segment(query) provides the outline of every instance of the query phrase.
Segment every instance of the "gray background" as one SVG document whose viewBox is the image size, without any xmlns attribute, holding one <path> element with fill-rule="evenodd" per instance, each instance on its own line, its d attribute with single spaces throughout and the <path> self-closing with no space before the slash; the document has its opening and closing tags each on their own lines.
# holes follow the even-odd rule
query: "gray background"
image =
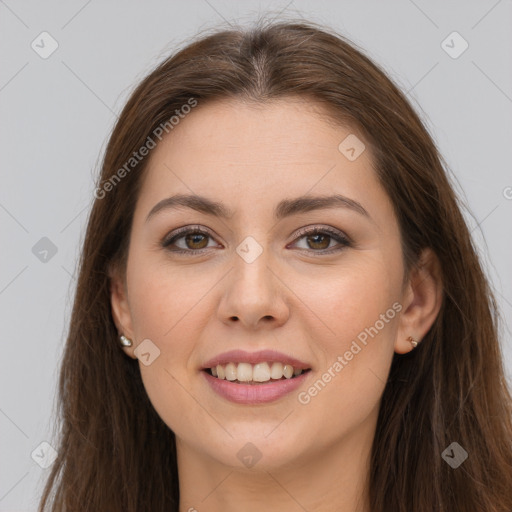
<svg viewBox="0 0 512 512">
<path fill-rule="evenodd" d="M 288 18 L 302 17 L 330 26 L 360 45 L 404 89 L 423 118 L 458 182 L 457 189 L 470 206 L 465 214 L 506 321 L 502 326 L 503 344 L 508 376 L 512 375 L 512 296 L 511 261 L 512 177 L 511 170 L 512 116 L 512 2 L 508 0 L 429 2 L 424 0 L 378 1 L 255 1 L 195 0 L 181 3 L 166 1 L 30 1 L 0 0 L 0 120 L 1 173 L 0 208 L 2 243 L 0 274 L 1 349 L 0 426 L 0 511 L 35 511 L 46 473 L 30 456 L 34 450 L 44 458 L 40 442 L 49 441 L 56 380 L 72 303 L 75 267 L 94 187 L 94 179 L 111 127 L 136 82 L 173 50 L 202 29 L 235 21 L 248 24 L 262 11 Z M 458 58 L 452 58 L 441 45 L 451 32 L 457 31 L 470 45 Z M 38 36 L 45 30 L 58 42 L 58 49 L 45 60 L 31 48 L 32 40 L 47 51 L 50 43 Z M 461 49 L 461 40 L 448 40 L 452 53 Z"/>
</svg>

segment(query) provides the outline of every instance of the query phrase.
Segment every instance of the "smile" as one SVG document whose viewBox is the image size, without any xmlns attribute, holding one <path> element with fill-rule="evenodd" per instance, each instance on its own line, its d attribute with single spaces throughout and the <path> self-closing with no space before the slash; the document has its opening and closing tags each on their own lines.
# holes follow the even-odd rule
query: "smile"
<svg viewBox="0 0 512 512">
<path fill-rule="evenodd" d="M 252 385 L 262 384 L 287 379 L 291 379 L 300 375 L 304 372 L 310 371 L 309 369 L 295 368 L 289 364 L 284 364 L 280 362 L 261 362 L 256 364 L 252 364 L 243 362 L 238 363 L 230 362 L 224 365 L 219 364 L 211 368 L 204 370 L 214 377 L 221 380 L 226 380 L 238 384 L 244 383 Z"/>
<path fill-rule="evenodd" d="M 305 382 L 310 376 L 313 368 L 308 364 L 293 357 L 271 350 L 262 350 L 255 352 L 248 352 L 240 350 L 233 350 L 217 356 L 207 361 L 202 365 L 201 372 L 210 388 L 217 395 L 231 402 L 250 405 L 266 403 L 276 401 L 290 394 Z"/>
</svg>

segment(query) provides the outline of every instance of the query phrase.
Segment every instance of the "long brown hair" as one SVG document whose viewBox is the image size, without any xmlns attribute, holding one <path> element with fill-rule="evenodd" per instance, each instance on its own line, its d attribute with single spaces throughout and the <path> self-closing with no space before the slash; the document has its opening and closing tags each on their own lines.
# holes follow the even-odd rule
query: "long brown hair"
<svg viewBox="0 0 512 512">
<path fill-rule="evenodd" d="M 148 137 L 193 98 L 200 105 L 215 99 L 232 98 L 261 102 L 298 95 L 327 107 L 333 122 L 357 127 L 371 146 L 376 173 L 393 204 L 399 224 L 407 272 L 413 267 L 422 248 L 432 248 L 440 261 L 444 291 L 442 307 L 436 321 L 417 349 L 406 355 L 395 354 L 382 399 L 374 443 L 368 484 L 371 512 L 512 512 L 512 399 L 506 382 L 498 338 L 499 312 L 461 212 L 462 205 L 447 176 L 445 164 L 429 134 L 404 95 L 378 66 L 352 44 L 330 29 L 305 21 L 260 22 L 249 29 L 233 28 L 202 35 L 156 67 L 135 89 L 121 114 L 108 143 L 81 254 L 76 292 L 59 381 L 59 452 L 47 481 L 39 510 L 63 511 L 156 512 L 178 511 L 179 491 L 174 434 L 157 415 L 144 389 L 137 362 L 121 351 L 110 307 L 109 271 L 116 266 L 124 272 L 133 213 L 148 157 L 127 168 L 131 155 L 147 143 Z M 442 458 L 442 452 L 455 441 L 468 453 L 468 458 L 455 470 Z"/>
</svg>

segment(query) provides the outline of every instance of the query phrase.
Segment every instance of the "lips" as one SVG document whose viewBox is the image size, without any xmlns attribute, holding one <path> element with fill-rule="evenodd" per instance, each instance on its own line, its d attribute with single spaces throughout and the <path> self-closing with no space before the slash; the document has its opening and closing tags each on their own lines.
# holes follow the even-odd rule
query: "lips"
<svg viewBox="0 0 512 512">
<path fill-rule="evenodd" d="M 211 388 L 218 394 L 227 399 L 236 403 L 253 404 L 268 402 L 276 400 L 291 392 L 299 386 L 308 378 L 311 369 L 310 365 L 293 357 L 271 350 L 266 350 L 255 352 L 247 352 L 239 350 L 234 350 L 219 355 L 203 363 L 202 372 Z"/>
</svg>

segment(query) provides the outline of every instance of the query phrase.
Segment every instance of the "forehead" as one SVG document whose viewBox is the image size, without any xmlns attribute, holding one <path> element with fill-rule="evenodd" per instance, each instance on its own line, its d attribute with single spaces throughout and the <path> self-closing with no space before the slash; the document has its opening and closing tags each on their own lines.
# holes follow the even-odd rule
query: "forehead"
<svg viewBox="0 0 512 512">
<path fill-rule="evenodd" d="M 267 204 L 279 202 L 283 197 L 299 196 L 307 194 L 329 194 L 337 192 L 361 202 L 367 197 L 374 201 L 384 194 L 376 178 L 369 149 L 360 133 L 348 126 L 337 126 L 326 118 L 324 107 L 307 99 L 287 98 L 263 104 L 250 103 L 237 100 L 224 100 L 199 104 L 170 131 L 152 152 L 141 192 L 140 200 L 146 210 L 153 203 L 173 193 L 196 194 L 210 197 L 227 205 L 233 210 L 256 201 Z M 349 159 L 343 152 L 346 140 L 356 144 L 356 151 L 363 151 L 357 159 Z"/>
<path fill-rule="evenodd" d="M 341 135 L 355 132 L 352 128 L 337 126 L 328 121 L 326 112 L 321 105 L 310 100 L 292 97 L 264 103 L 246 102 L 239 100 L 221 100 L 199 105 L 172 130 L 151 156 L 155 160 L 163 153 L 178 149 L 180 153 L 193 152 L 196 159 L 209 158 L 243 166 L 267 164 L 273 165 L 286 164 L 293 161 L 297 163 L 307 163 L 320 157 L 325 158 L 337 153 Z"/>
</svg>

